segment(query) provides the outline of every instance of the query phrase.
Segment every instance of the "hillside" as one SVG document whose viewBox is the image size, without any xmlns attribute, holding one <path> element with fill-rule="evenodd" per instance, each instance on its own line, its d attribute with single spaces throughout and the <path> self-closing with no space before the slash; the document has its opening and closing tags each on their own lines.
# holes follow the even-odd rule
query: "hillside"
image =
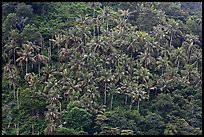
<svg viewBox="0 0 204 137">
<path fill-rule="evenodd" d="M 2 135 L 202 135 L 202 2 L 2 2 L 2 114 Z"/>
</svg>

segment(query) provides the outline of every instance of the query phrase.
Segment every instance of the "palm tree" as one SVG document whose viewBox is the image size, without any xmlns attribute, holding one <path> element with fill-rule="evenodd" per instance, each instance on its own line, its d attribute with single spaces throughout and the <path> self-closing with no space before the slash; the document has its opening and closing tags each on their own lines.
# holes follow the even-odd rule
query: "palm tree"
<svg viewBox="0 0 204 137">
<path fill-rule="evenodd" d="M 187 58 L 187 63 L 189 63 L 191 57 L 193 52 L 196 50 L 196 46 L 194 44 L 192 40 L 189 42 L 191 43 L 185 42 L 182 43 L 182 47 L 184 48 L 186 53 L 188 57 Z"/>
<path fill-rule="evenodd" d="M 18 82 L 18 81 L 20 78 L 18 74 L 17 68 L 13 65 L 9 64 L 6 64 L 3 69 L 3 77 L 7 78 L 9 81 L 9 87 L 11 91 L 13 88 L 14 98 L 14 99 L 18 98 L 17 99 L 19 98 L 15 96 L 19 95 L 16 93 L 16 86 Z"/>
<path fill-rule="evenodd" d="M 55 45 L 58 49 L 59 50 L 64 42 L 65 42 L 66 38 L 66 36 L 61 34 L 56 34 L 58 35 L 54 35 L 54 39 L 49 39 L 50 42 L 54 42 L 54 47 Z"/>
<path fill-rule="evenodd" d="M 28 71 L 28 63 L 31 62 L 32 64 L 36 62 L 34 58 L 34 54 L 32 54 L 32 52 L 30 50 L 30 46 L 28 44 L 24 44 L 23 47 L 23 49 L 22 50 L 18 52 L 18 56 L 19 55 L 21 56 L 15 61 L 18 63 L 22 66 L 22 64 L 25 64 L 26 66 L 26 74 Z M 21 68 L 22 70 L 22 67 Z"/>
<path fill-rule="evenodd" d="M 113 98 L 114 94 L 119 94 L 120 93 L 120 89 L 119 86 L 118 86 L 114 83 L 110 83 L 108 86 L 109 92 L 111 95 L 110 108 L 111 111 L 113 107 Z"/>
<path fill-rule="evenodd" d="M 44 55 L 38 53 L 34 58 L 37 62 L 38 64 L 38 74 L 40 78 L 40 68 L 41 70 L 40 65 L 41 63 L 45 65 L 46 64 L 48 63 L 48 57 Z"/>
<path fill-rule="evenodd" d="M 109 8 L 106 6 L 105 5 L 102 11 L 103 22 L 104 24 L 104 19 L 106 19 L 106 31 L 107 33 L 109 29 L 108 25 L 110 24 L 108 24 L 109 20 L 108 19 L 110 15 L 110 8 Z"/>
<path fill-rule="evenodd" d="M 58 52 L 58 56 L 60 61 L 67 60 L 69 59 L 72 51 L 72 49 L 65 48 L 61 48 Z"/>
<path fill-rule="evenodd" d="M 177 64 L 177 72 L 181 64 L 185 64 L 186 62 L 186 55 L 184 53 L 184 48 L 182 47 L 178 47 L 177 49 L 173 50 L 172 55 L 172 62 L 174 59 L 176 66 Z"/>
<path fill-rule="evenodd" d="M 122 82 L 125 78 L 125 72 L 124 67 L 119 65 L 120 66 L 116 66 L 115 73 L 114 72 L 115 82 L 114 80 L 115 83 Z"/>
<path fill-rule="evenodd" d="M 111 81 L 112 77 L 113 77 L 111 72 L 103 68 L 101 68 L 100 73 L 99 71 L 100 75 L 99 78 L 96 78 L 97 82 L 100 82 L 98 83 L 103 82 L 104 84 L 104 105 L 106 105 L 106 102 L 107 98 L 106 100 L 107 94 L 107 84 Z"/>
<path fill-rule="evenodd" d="M 86 16 L 85 14 L 85 17 L 80 16 L 80 17 L 76 19 L 76 22 L 77 24 L 75 28 L 76 29 L 75 31 L 77 32 L 77 36 L 75 34 L 75 37 L 78 37 L 81 39 L 81 43 L 85 48 L 86 46 L 86 44 L 88 40 L 89 40 L 91 36 L 90 28 L 91 22 L 90 24 L 90 19 L 87 14 Z M 98 31 L 99 33 L 99 30 Z"/>
<path fill-rule="evenodd" d="M 131 39 L 131 43 L 127 46 L 129 47 L 125 47 L 127 48 L 127 52 L 128 50 L 131 54 L 131 59 L 133 57 L 133 53 L 138 52 L 140 49 L 137 39 L 132 37 Z"/>
<path fill-rule="evenodd" d="M 161 57 L 160 55 L 157 59 L 156 63 L 157 65 L 156 69 L 160 70 L 161 68 L 161 72 L 162 76 L 163 74 L 167 67 L 168 68 L 170 66 L 172 66 L 172 64 L 170 60 L 169 60 L 167 56 Z"/>
<path fill-rule="evenodd" d="M 16 42 L 14 41 L 16 40 L 12 40 L 8 42 L 3 48 L 4 49 L 3 52 L 5 56 L 6 54 L 5 58 L 6 56 L 10 58 L 12 55 L 13 57 L 13 62 L 15 65 L 16 61 L 16 54 L 17 52 L 20 48 Z"/>
<path fill-rule="evenodd" d="M 198 70 L 201 70 L 202 66 L 202 52 L 200 50 L 196 50 L 192 55 L 191 62 L 192 62 L 194 66 L 196 66 Z"/>
<path fill-rule="evenodd" d="M 193 64 L 188 64 L 184 66 L 184 70 L 181 71 L 181 72 L 186 79 L 188 80 L 189 84 L 191 84 L 194 78 L 198 77 L 198 73 L 197 68 L 194 68 Z"/>
<path fill-rule="evenodd" d="M 137 76 L 135 77 L 139 84 L 144 84 L 147 90 L 149 88 L 149 84 L 148 84 L 151 79 L 153 76 L 150 72 L 149 69 L 142 67 L 141 67 L 137 69 L 136 68 L 134 74 Z M 148 98 L 150 94 L 150 91 L 148 91 Z"/>
<path fill-rule="evenodd" d="M 147 96 L 145 91 L 144 88 L 145 85 L 141 84 L 138 85 L 137 83 L 133 82 L 131 86 L 132 86 L 132 90 L 129 94 L 130 98 L 131 96 L 130 110 L 131 112 L 132 104 L 136 101 L 137 101 L 137 105 L 139 105 L 137 107 L 139 112 L 140 101 L 143 99 L 146 99 L 150 97 L 148 96 Z"/>
<path fill-rule="evenodd" d="M 133 91 L 131 91 L 132 87 L 132 83 L 133 81 L 128 79 L 124 79 L 123 84 L 122 82 L 122 87 L 121 88 L 123 92 L 122 92 L 125 96 L 125 106 L 127 104 L 128 96 L 130 93 L 131 92 Z"/>
<path fill-rule="evenodd" d="M 138 57 L 140 57 L 137 59 L 141 62 L 140 63 L 144 64 L 144 67 L 147 68 L 147 66 L 151 64 L 155 64 L 156 62 L 155 58 L 151 56 L 151 54 L 146 52 L 145 53 L 141 53 Z"/>
<path fill-rule="evenodd" d="M 45 118 L 47 118 L 45 119 L 49 121 L 49 123 L 45 130 L 44 129 L 44 134 L 47 135 L 51 135 L 55 134 L 56 126 L 55 122 L 54 122 L 57 116 L 57 114 L 56 113 L 51 111 L 52 112 L 49 112 L 47 113 Z"/>
<path fill-rule="evenodd" d="M 100 97 L 100 92 L 99 94 L 98 88 L 95 83 L 93 84 L 87 85 L 86 88 L 87 92 L 84 94 L 88 94 L 86 95 L 89 96 L 91 100 L 94 100 Z"/>
</svg>

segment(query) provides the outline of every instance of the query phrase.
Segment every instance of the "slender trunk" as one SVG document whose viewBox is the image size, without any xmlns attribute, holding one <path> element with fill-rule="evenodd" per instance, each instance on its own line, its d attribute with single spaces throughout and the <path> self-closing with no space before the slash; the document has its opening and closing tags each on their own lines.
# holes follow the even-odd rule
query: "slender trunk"
<svg viewBox="0 0 204 137">
<path fill-rule="evenodd" d="M 14 94 L 14 101 L 16 98 L 16 96 L 15 85 L 13 90 Z"/>
<path fill-rule="evenodd" d="M 40 78 L 40 63 L 38 61 L 38 74 Z"/>
<path fill-rule="evenodd" d="M 99 29 L 99 18 L 97 16 L 97 32 L 98 30 L 97 35 L 98 33 L 97 37 L 99 41 L 99 32 L 100 34 Z"/>
<path fill-rule="evenodd" d="M 28 63 L 26 61 L 26 75 L 28 71 Z"/>
<path fill-rule="evenodd" d="M 127 103 L 128 96 L 126 94 L 125 101 L 125 106 Z"/>
<path fill-rule="evenodd" d="M 106 103 L 106 83 L 105 81 L 105 85 L 104 98 L 104 106 Z"/>
<path fill-rule="evenodd" d="M 15 59 L 16 61 L 15 57 L 16 59 L 15 54 L 15 48 L 14 50 L 14 66 L 16 63 Z"/>
<path fill-rule="evenodd" d="M 94 22 L 93 29 L 93 36 L 95 39 L 95 7 L 94 9 L 93 18 Z"/>
<path fill-rule="evenodd" d="M 106 14 L 106 30 L 108 33 L 108 16 Z"/>
<path fill-rule="evenodd" d="M 112 92 L 111 100 L 111 104 L 110 108 L 112 111 L 113 101 L 113 94 Z"/>
<path fill-rule="evenodd" d="M 20 67 L 21 65 L 21 70 L 23 73 L 23 67 L 21 62 Z"/>
<path fill-rule="evenodd" d="M 171 32 L 170 43 L 170 47 L 172 43 L 172 30 Z"/>
<path fill-rule="evenodd" d="M 59 108 L 61 113 L 61 103 L 59 103 Z"/>
<path fill-rule="evenodd" d="M 150 99 L 150 89 L 148 89 L 148 103 Z"/>
<path fill-rule="evenodd" d="M 177 66 L 177 71 L 178 71 L 180 63 L 178 59 Z"/>
<path fill-rule="evenodd" d="M 139 111 L 139 107 L 140 99 L 138 97 L 138 105 L 137 103 L 138 107 L 138 113 Z"/>
<path fill-rule="evenodd" d="M 130 111 L 131 111 L 133 98 L 131 97 L 130 107 Z"/>
<path fill-rule="evenodd" d="M 43 39 L 41 35 L 41 47 L 40 54 L 42 54 L 43 46 Z"/>
<path fill-rule="evenodd" d="M 34 133 L 34 124 L 32 122 L 32 135 L 36 135 Z"/>
<path fill-rule="evenodd" d="M 17 107 L 19 111 L 19 104 L 18 95 L 18 91 L 17 89 L 16 94 L 17 106 Z M 14 84 L 14 91 L 15 93 L 16 86 Z"/>
<path fill-rule="evenodd" d="M 131 51 L 131 59 L 133 55 L 132 56 L 133 53 Z"/>
</svg>

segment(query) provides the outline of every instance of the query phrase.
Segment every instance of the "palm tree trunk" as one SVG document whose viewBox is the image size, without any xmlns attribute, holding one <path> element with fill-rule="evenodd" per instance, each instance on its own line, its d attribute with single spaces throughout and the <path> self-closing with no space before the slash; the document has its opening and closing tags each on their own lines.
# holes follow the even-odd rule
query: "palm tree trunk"
<svg viewBox="0 0 204 137">
<path fill-rule="evenodd" d="M 95 39 L 95 23 L 94 21 L 93 30 L 93 36 Z M 93 16 L 93 20 L 96 21 L 94 20 L 95 16 L 95 9 L 94 7 Z"/>
<path fill-rule="evenodd" d="M 106 103 L 106 83 L 105 81 L 105 85 L 104 96 L 104 106 Z"/>
<path fill-rule="evenodd" d="M 28 71 L 28 63 L 26 61 L 26 75 Z"/>
<path fill-rule="evenodd" d="M 32 135 L 34 135 L 34 124 L 32 122 Z"/>
<path fill-rule="evenodd" d="M 106 30 L 108 33 L 108 16 L 106 14 Z"/>
<path fill-rule="evenodd" d="M 171 32 L 170 43 L 170 47 L 172 43 L 172 30 Z"/>
<path fill-rule="evenodd" d="M 21 70 L 23 73 L 23 67 L 21 62 L 20 67 L 21 65 Z"/>
<path fill-rule="evenodd" d="M 15 59 L 16 61 L 15 57 L 16 59 L 15 54 L 15 48 L 14 50 L 14 66 L 16 63 Z"/>
<path fill-rule="evenodd" d="M 138 107 L 138 111 L 139 113 L 139 109 L 140 101 L 138 97 L 138 105 L 137 103 Z"/>
<path fill-rule="evenodd" d="M 130 107 L 130 111 L 131 111 L 133 98 L 131 97 Z"/>
<path fill-rule="evenodd" d="M 18 91 L 17 89 L 16 94 L 17 105 L 18 111 L 19 109 L 19 104 L 18 95 Z M 14 93 L 16 88 L 14 84 Z"/>
<path fill-rule="evenodd" d="M 127 103 L 128 96 L 126 94 L 125 101 L 125 106 Z"/>
<path fill-rule="evenodd" d="M 40 78 L 40 63 L 38 61 L 38 74 Z"/>
<path fill-rule="evenodd" d="M 177 71 L 178 71 L 180 63 L 178 59 L 177 66 Z"/>
<path fill-rule="evenodd" d="M 131 51 L 131 59 L 133 55 L 132 56 L 133 53 Z"/>
<path fill-rule="evenodd" d="M 98 33 L 97 37 L 99 41 L 99 18 L 97 16 L 97 35 Z"/>
<path fill-rule="evenodd" d="M 148 103 L 150 99 L 150 89 L 148 89 Z"/>
<path fill-rule="evenodd" d="M 113 101 L 113 94 L 112 92 L 111 100 L 111 104 L 110 108 L 112 111 Z"/>
</svg>

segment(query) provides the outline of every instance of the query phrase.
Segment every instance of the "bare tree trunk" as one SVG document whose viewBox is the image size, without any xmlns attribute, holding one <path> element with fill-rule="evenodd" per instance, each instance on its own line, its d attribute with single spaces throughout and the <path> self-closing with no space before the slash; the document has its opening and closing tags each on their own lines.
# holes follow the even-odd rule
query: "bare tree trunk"
<svg viewBox="0 0 204 137">
<path fill-rule="evenodd" d="M 21 62 L 20 67 L 21 65 L 21 70 L 23 73 L 23 67 Z"/>
<path fill-rule="evenodd" d="M 93 29 L 93 36 L 95 40 L 95 7 L 94 9 L 93 18 L 94 22 Z"/>
<path fill-rule="evenodd" d="M 180 64 L 179 60 L 178 59 L 177 66 L 177 71 L 178 71 Z"/>
<path fill-rule="evenodd" d="M 131 96 L 130 108 L 130 112 L 132 108 L 132 103 L 133 99 Z"/>
<path fill-rule="evenodd" d="M 106 83 L 105 81 L 105 85 L 104 98 L 104 106 L 106 103 Z"/>
<path fill-rule="evenodd" d="M 16 94 L 17 105 L 18 111 L 19 109 L 19 102 L 18 95 L 18 91 L 17 89 Z M 14 91 L 15 93 L 16 86 L 14 84 Z"/>
<path fill-rule="evenodd" d="M 40 78 L 40 63 L 38 61 L 38 74 Z"/>
<path fill-rule="evenodd" d="M 170 43 L 170 47 L 172 43 L 172 30 L 171 32 Z"/>
<path fill-rule="evenodd" d="M 139 110 L 140 101 L 138 97 L 138 105 L 137 103 L 138 107 L 138 112 Z"/>
<path fill-rule="evenodd" d="M 16 63 L 15 59 L 16 61 L 15 57 L 16 59 L 15 54 L 15 48 L 14 50 L 14 66 Z"/>
<path fill-rule="evenodd" d="M 27 75 L 28 67 L 28 63 L 26 61 L 26 73 Z"/>
<path fill-rule="evenodd" d="M 126 94 L 125 101 L 125 106 L 127 103 L 128 96 Z"/>
<path fill-rule="evenodd" d="M 110 108 L 112 111 L 113 101 L 113 94 L 112 92 L 111 99 L 111 104 Z"/>
</svg>

